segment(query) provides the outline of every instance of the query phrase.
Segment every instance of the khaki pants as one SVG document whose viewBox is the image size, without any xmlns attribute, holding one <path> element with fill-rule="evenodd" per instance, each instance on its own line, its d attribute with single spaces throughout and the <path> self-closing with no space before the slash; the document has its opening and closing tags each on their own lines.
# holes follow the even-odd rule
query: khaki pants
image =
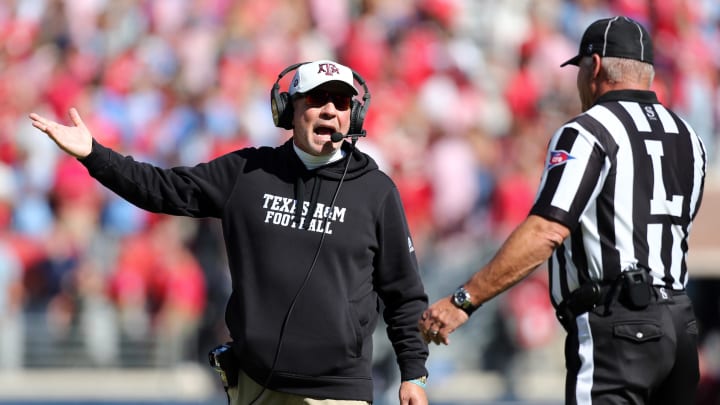
<svg viewBox="0 0 720 405">
<path fill-rule="evenodd" d="M 370 403 L 365 401 L 322 399 L 313 399 L 291 394 L 283 393 L 266 389 L 262 395 L 253 405 L 356 405 L 370 405 Z M 245 373 L 240 372 L 238 387 L 228 389 L 228 394 L 230 401 L 230 405 L 247 405 L 251 403 L 262 390 L 262 386 L 258 384 L 250 378 Z"/>
</svg>

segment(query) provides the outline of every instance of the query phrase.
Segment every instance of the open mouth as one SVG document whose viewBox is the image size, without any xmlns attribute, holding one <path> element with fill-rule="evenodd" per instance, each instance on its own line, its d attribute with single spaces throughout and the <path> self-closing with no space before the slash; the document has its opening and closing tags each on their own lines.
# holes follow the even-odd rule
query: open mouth
<svg viewBox="0 0 720 405">
<path fill-rule="evenodd" d="M 331 136 L 334 132 L 338 132 L 332 127 L 320 126 L 315 128 L 314 129 L 314 133 L 317 135 L 326 135 Z"/>
</svg>

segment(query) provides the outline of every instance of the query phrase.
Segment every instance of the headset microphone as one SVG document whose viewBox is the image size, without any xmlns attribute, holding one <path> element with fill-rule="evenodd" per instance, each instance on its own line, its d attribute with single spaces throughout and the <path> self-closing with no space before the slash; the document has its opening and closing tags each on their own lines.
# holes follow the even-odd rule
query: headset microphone
<svg viewBox="0 0 720 405">
<path fill-rule="evenodd" d="M 356 133 L 348 134 L 346 135 L 339 132 L 334 132 L 330 137 L 332 142 L 337 142 L 343 139 L 344 138 L 352 138 L 353 141 L 356 141 L 358 137 L 365 137 L 366 135 L 366 131 L 362 129 L 360 133 Z"/>
</svg>

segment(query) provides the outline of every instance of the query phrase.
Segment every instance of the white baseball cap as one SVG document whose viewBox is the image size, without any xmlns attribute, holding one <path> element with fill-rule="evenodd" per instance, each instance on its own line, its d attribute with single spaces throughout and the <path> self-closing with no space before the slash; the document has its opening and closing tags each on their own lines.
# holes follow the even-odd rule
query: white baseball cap
<svg viewBox="0 0 720 405">
<path fill-rule="evenodd" d="M 320 60 L 306 63 L 298 67 L 291 83 L 289 90 L 291 96 L 297 93 L 305 93 L 325 83 L 334 81 L 346 84 L 355 96 L 358 92 L 354 84 L 354 77 L 351 69 L 339 63 L 329 60 Z"/>
</svg>

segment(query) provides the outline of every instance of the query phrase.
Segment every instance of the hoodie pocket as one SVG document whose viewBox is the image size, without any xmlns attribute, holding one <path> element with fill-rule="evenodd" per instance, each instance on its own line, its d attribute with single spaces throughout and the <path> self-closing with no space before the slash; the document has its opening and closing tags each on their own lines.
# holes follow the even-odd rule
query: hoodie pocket
<svg viewBox="0 0 720 405">
<path fill-rule="evenodd" d="M 376 294 L 372 292 L 361 298 L 349 302 L 349 314 L 355 338 L 354 347 L 351 348 L 351 355 L 354 357 L 363 357 L 364 342 L 372 333 L 376 324 L 378 315 L 378 299 Z"/>
</svg>

